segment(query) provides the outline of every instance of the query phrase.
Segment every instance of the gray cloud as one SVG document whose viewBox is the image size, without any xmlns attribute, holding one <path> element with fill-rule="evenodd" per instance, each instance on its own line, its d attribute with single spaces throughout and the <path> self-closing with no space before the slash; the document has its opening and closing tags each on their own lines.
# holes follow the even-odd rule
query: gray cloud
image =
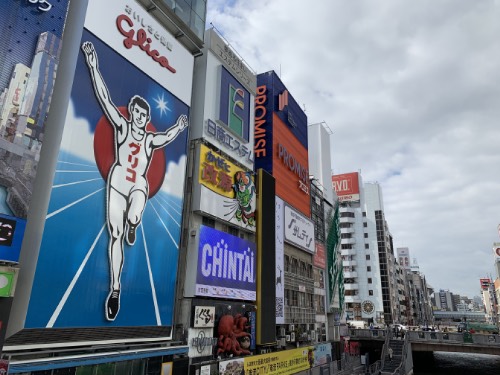
<svg viewBox="0 0 500 375">
<path fill-rule="evenodd" d="M 318 1 L 306 2 L 291 0 L 213 1 L 209 2 L 208 21 L 214 24 L 255 71 L 262 72 L 275 69 L 298 103 L 304 106 L 310 123 L 326 121 L 332 129 L 333 166 L 336 173 L 361 170 L 364 181 L 377 181 L 382 185 L 387 219 L 396 246 L 407 246 L 432 286 L 471 296 L 479 294 L 479 278 L 494 275 L 492 243 L 500 240 L 496 229 L 500 219 L 500 123 L 500 41 L 500 3 L 491 0 L 458 2 L 449 0 L 406 2 L 396 0 L 370 1 Z"/>
</svg>

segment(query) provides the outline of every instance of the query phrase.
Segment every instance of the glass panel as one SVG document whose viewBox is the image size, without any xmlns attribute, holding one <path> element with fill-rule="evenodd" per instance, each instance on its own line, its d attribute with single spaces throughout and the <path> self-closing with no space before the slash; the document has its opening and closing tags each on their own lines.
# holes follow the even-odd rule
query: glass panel
<svg viewBox="0 0 500 375">
<path fill-rule="evenodd" d="M 177 2 L 174 11 L 176 15 L 178 15 L 181 19 L 183 21 L 188 25 L 189 25 L 190 17 L 190 7 L 182 0 L 178 1 Z"/>
<path fill-rule="evenodd" d="M 205 23 L 193 10 L 191 13 L 191 23 L 190 27 L 193 32 L 202 40 L 204 39 L 204 35 Z"/>
<path fill-rule="evenodd" d="M 174 9 L 175 6 L 175 2 L 172 0 L 162 0 L 163 3 L 168 7 L 172 9 Z"/>
<path fill-rule="evenodd" d="M 204 0 L 192 0 L 192 8 L 197 15 L 203 20 L 205 20 L 206 10 L 206 1 Z"/>
</svg>

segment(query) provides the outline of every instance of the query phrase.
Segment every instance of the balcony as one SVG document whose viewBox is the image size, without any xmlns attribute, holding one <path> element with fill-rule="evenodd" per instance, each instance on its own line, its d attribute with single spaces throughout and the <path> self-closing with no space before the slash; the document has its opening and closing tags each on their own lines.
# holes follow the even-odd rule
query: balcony
<svg viewBox="0 0 500 375">
<path fill-rule="evenodd" d="M 339 212 L 341 213 L 346 212 L 355 213 L 355 209 L 353 207 L 347 206 L 343 206 L 339 208 Z"/>
<path fill-rule="evenodd" d="M 342 234 L 353 233 L 355 232 L 354 227 L 350 227 L 348 228 L 340 228 L 341 235 Z"/>
<path fill-rule="evenodd" d="M 357 283 L 347 283 L 345 284 L 344 285 L 344 290 L 358 290 L 359 288 L 359 284 Z"/>
<path fill-rule="evenodd" d="M 342 264 L 346 267 L 351 266 L 357 266 L 357 261 L 355 260 L 343 260 Z"/>
<path fill-rule="evenodd" d="M 356 249 L 341 249 L 341 256 L 346 256 L 355 255 L 357 254 Z"/>
<path fill-rule="evenodd" d="M 345 295 L 344 303 L 361 303 L 361 299 L 359 295 L 351 296 Z"/>
<path fill-rule="evenodd" d="M 355 218 L 351 217 L 340 217 L 339 220 L 340 223 L 355 223 Z"/>
<path fill-rule="evenodd" d="M 344 271 L 344 278 L 357 278 L 358 276 L 358 275 L 357 271 L 348 272 Z"/>
<path fill-rule="evenodd" d="M 355 238 L 341 238 L 341 244 L 354 244 L 356 243 Z"/>
</svg>

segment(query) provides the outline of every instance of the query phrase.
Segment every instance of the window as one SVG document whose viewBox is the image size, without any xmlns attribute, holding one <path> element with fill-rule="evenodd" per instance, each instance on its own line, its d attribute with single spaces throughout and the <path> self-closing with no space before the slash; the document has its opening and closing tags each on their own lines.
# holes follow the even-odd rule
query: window
<svg viewBox="0 0 500 375">
<path fill-rule="evenodd" d="M 369 244 L 365 244 L 365 249 L 369 249 Z"/>
<path fill-rule="evenodd" d="M 366 217 L 366 212 L 362 212 L 362 216 L 365 217 Z"/>
<path fill-rule="evenodd" d="M 368 292 L 369 296 L 373 296 L 373 290 L 369 290 Z"/>
<path fill-rule="evenodd" d="M 371 266 L 367 266 L 367 272 L 371 272 Z"/>
<path fill-rule="evenodd" d="M 287 255 L 284 256 L 285 270 L 286 272 L 290 272 L 291 270 L 290 257 Z"/>
<path fill-rule="evenodd" d="M 352 234 L 350 233 L 341 233 L 341 238 L 343 239 L 347 239 L 352 238 Z"/>
<path fill-rule="evenodd" d="M 368 233 L 364 233 L 364 238 L 368 238 Z"/>
<path fill-rule="evenodd" d="M 211 218 L 203 216 L 202 220 L 202 224 L 209 227 L 214 228 L 215 228 L 215 220 Z"/>
<path fill-rule="evenodd" d="M 353 245 L 351 244 L 341 244 L 341 249 L 345 250 L 348 249 L 352 249 L 353 247 Z"/>
<path fill-rule="evenodd" d="M 368 278 L 368 283 L 371 284 L 372 282 L 372 278 Z"/>
<path fill-rule="evenodd" d="M 367 228 L 365 227 L 367 227 L 367 222 L 363 222 L 363 227 Z"/>
<path fill-rule="evenodd" d="M 371 257 L 368 253 L 366 256 L 366 260 L 370 260 Z"/>
<path fill-rule="evenodd" d="M 226 231 L 227 233 L 232 235 L 236 237 L 239 237 L 239 232 L 238 228 L 233 227 L 231 226 L 227 226 L 227 230 Z"/>
</svg>

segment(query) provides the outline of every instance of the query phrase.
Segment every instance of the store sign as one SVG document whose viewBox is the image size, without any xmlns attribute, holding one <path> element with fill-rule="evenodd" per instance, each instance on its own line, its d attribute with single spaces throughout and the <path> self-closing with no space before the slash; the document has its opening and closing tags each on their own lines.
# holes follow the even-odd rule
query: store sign
<svg viewBox="0 0 500 375">
<path fill-rule="evenodd" d="M 205 226 L 201 226 L 199 234 L 198 263 L 196 288 L 195 295 L 202 296 L 246 300 L 255 301 L 256 297 L 256 247 L 255 243 L 228 234 Z"/>
<path fill-rule="evenodd" d="M 200 158 L 198 183 L 202 185 L 199 202 L 199 207 L 195 204 L 193 208 L 209 214 L 251 231 L 255 231 L 256 227 L 255 211 L 256 207 L 256 189 L 254 183 L 253 172 L 244 170 L 218 153 L 204 145 L 200 145 Z"/>
<path fill-rule="evenodd" d="M 26 225 L 26 220 L 6 215 L 0 214 L 0 260 L 3 261 L 17 263 L 19 259 L 22 241 Z"/>
<path fill-rule="evenodd" d="M 159 23 L 150 16 L 147 11 L 134 1 L 126 2 L 119 0 L 109 0 L 105 2 L 94 0 L 90 0 L 86 14 L 102 15 L 86 18 L 85 27 L 90 30 L 105 43 L 116 47 L 116 51 L 139 68 L 147 72 L 150 77 L 161 77 L 161 82 L 165 81 L 170 91 L 185 103 L 189 105 L 191 101 L 192 81 L 192 74 L 194 62 L 194 58 L 185 47 Z M 102 10 L 105 3 L 106 9 Z"/>
<path fill-rule="evenodd" d="M 316 243 L 316 251 L 313 257 L 313 263 L 315 266 L 324 270 L 326 267 L 326 256 L 325 247 L 324 245 L 320 243 Z"/>
<path fill-rule="evenodd" d="M 249 356 L 244 358 L 244 369 L 245 373 L 252 374 L 286 375 L 299 373 L 299 372 L 310 369 L 314 364 L 314 347 L 310 346 L 294 349 L 281 351 L 260 355 Z"/>
<path fill-rule="evenodd" d="M 194 316 L 194 324 L 193 324 L 195 328 L 199 328 L 214 327 L 215 317 L 215 306 L 196 306 Z"/>
<path fill-rule="evenodd" d="M 318 344 L 314 346 L 314 366 L 320 366 L 331 362 L 332 358 L 332 348 L 331 343 L 324 343 L 322 344 Z M 316 331 L 311 331 L 314 332 Z"/>
<path fill-rule="evenodd" d="M 282 144 L 278 142 L 278 158 L 288 170 L 298 177 L 297 184 L 299 189 L 305 194 L 309 195 L 309 180 L 308 182 L 309 174 L 308 169 L 298 161 L 296 157 L 288 151 L 286 147 Z"/>
<path fill-rule="evenodd" d="M 0 266 L 0 297 L 10 297 L 14 296 L 15 289 L 17 281 L 17 278 L 19 270 L 18 268 L 9 267 L 5 266 Z M 1 329 L 1 324 L 0 327 Z"/>
<path fill-rule="evenodd" d="M 215 141 L 215 145 L 221 148 L 225 152 L 233 157 L 249 168 L 253 168 L 254 156 L 251 143 L 235 136 L 229 130 L 226 126 L 218 122 L 208 119 L 205 128 L 205 136 Z"/>
<path fill-rule="evenodd" d="M 246 88 L 246 89 L 255 94 L 256 81 L 256 76 L 246 65 L 238 54 L 232 50 L 230 46 L 225 42 L 222 39 L 213 29 L 210 29 L 206 31 L 209 33 L 209 48 L 220 60 L 224 65 Z"/>
<path fill-rule="evenodd" d="M 289 206 L 285 205 L 284 213 L 285 227 L 285 240 L 311 253 L 315 252 L 314 226 L 313 222 Z"/>
<path fill-rule="evenodd" d="M 212 355 L 214 347 L 217 346 L 218 339 L 213 336 L 213 329 L 199 328 L 189 328 L 188 333 L 189 357 L 195 357 L 208 356 Z"/>
<path fill-rule="evenodd" d="M 219 120 L 238 137 L 246 142 L 249 140 L 250 122 L 250 112 L 251 108 L 250 103 L 250 94 L 239 81 L 234 78 L 224 67 L 220 67 L 221 71 L 219 106 Z"/>
<path fill-rule="evenodd" d="M 277 197 L 275 199 L 275 220 L 276 232 L 275 230 L 276 240 L 275 244 L 276 250 L 276 315 L 276 324 L 285 324 L 284 309 L 284 299 L 285 295 L 284 288 L 284 202 L 281 198 Z"/>
<path fill-rule="evenodd" d="M 352 173 L 349 173 L 337 175 L 332 176 L 333 187 L 337 195 L 340 202 L 352 202 L 360 200 L 359 181 L 359 175 L 356 171 Z"/>
</svg>

